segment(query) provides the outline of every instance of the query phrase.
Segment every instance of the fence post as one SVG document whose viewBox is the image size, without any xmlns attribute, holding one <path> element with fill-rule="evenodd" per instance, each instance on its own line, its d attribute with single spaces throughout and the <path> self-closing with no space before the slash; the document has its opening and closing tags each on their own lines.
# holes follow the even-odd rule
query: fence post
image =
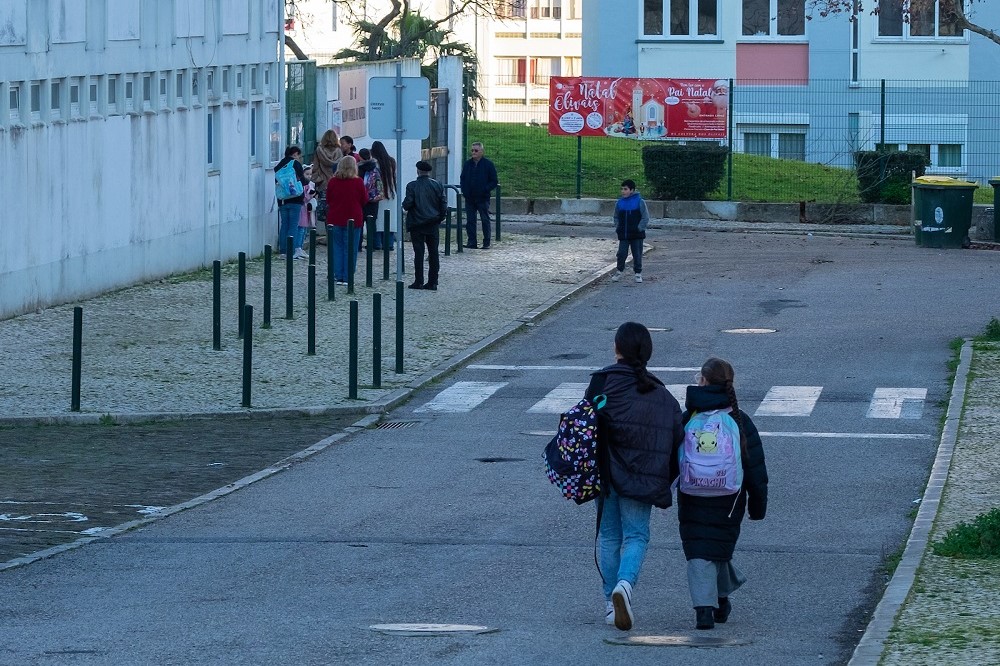
<svg viewBox="0 0 1000 666">
<path fill-rule="evenodd" d="M 404 282 L 399 279 L 396 283 L 396 337 L 395 344 L 396 348 L 395 371 L 398 375 L 403 373 L 403 339 L 404 291 Z"/>
<path fill-rule="evenodd" d="M 375 218 L 368 215 L 365 219 L 365 225 L 368 235 L 368 240 L 366 246 L 366 257 L 367 261 L 366 270 L 366 287 L 372 287 L 373 279 L 373 240 L 377 232 L 376 229 Z"/>
<path fill-rule="evenodd" d="M 221 261 L 216 259 L 213 263 L 213 349 L 217 351 L 222 350 L 221 343 Z"/>
<path fill-rule="evenodd" d="M 252 363 L 252 335 L 253 305 L 246 305 L 244 309 L 243 319 L 246 326 L 243 339 L 243 361 L 242 384 L 242 407 L 247 408 L 251 407 L 251 385 Z"/>
<path fill-rule="evenodd" d="M 734 103 L 735 97 L 734 80 L 729 78 L 729 104 L 727 133 L 728 137 L 728 152 L 727 169 L 728 173 L 727 178 L 727 200 L 732 202 L 733 196 L 733 133 L 735 110 Z"/>
<path fill-rule="evenodd" d="M 458 253 L 463 253 L 463 241 L 462 237 L 463 223 L 463 207 L 464 207 L 461 193 L 459 190 L 456 194 L 456 244 Z"/>
<path fill-rule="evenodd" d="M 308 267 L 307 302 L 308 317 L 307 326 L 307 355 L 315 355 L 316 350 L 316 266 L 314 263 L 310 263 Z"/>
<path fill-rule="evenodd" d="M 309 263 L 315 265 L 316 263 L 316 246 L 317 232 L 315 227 L 311 227 L 309 231 Z"/>
<path fill-rule="evenodd" d="M 354 295 L 354 275 L 356 267 L 356 258 L 357 254 L 355 242 L 354 223 L 354 219 L 347 219 L 347 244 L 346 248 L 347 264 L 347 295 Z M 353 262 L 352 257 L 355 259 Z"/>
<path fill-rule="evenodd" d="M 383 216 L 384 223 L 383 248 L 383 280 L 388 280 L 390 273 L 390 240 L 391 236 L 390 221 L 390 212 L 387 207 Z"/>
<path fill-rule="evenodd" d="M 349 356 L 349 399 L 357 399 L 358 383 L 358 333 L 359 317 L 358 300 L 350 300 L 350 307 Z"/>
<path fill-rule="evenodd" d="M 82 374 L 82 344 L 83 310 L 82 306 L 74 306 L 74 312 L 73 327 L 72 360 L 71 403 L 71 411 L 76 412 L 80 411 L 81 376 Z"/>
<path fill-rule="evenodd" d="M 327 243 L 328 265 L 328 301 L 335 301 L 335 283 L 334 260 L 333 233 L 334 225 L 327 225 Z"/>
<path fill-rule="evenodd" d="M 879 150 L 884 150 L 885 144 L 886 103 L 886 83 L 885 79 L 881 79 L 880 86 L 880 131 Z"/>
<path fill-rule="evenodd" d="M 285 246 L 286 250 L 285 258 L 286 264 L 286 314 L 285 318 L 289 320 L 293 319 L 293 270 L 294 238 L 288 235 Z"/>
<path fill-rule="evenodd" d="M 496 190 L 496 198 L 495 241 L 501 241 L 501 221 L 502 217 L 501 208 L 501 185 L 498 184 Z M 484 239 L 486 242 L 488 239 Z"/>
<path fill-rule="evenodd" d="M 246 252 L 239 252 L 238 257 L 238 312 L 239 316 L 238 325 L 238 337 L 242 339 L 244 335 L 244 329 L 245 325 L 242 318 L 244 313 L 244 307 L 246 304 Z"/>
<path fill-rule="evenodd" d="M 578 135 L 577 138 L 577 156 L 576 179 L 576 198 L 581 200 L 582 194 L 582 137 Z"/>
<path fill-rule="evenodd" d="M 373 387 L 377 389 L 381 388 L 381 294 L 377 292 L 373 294 L 372 344 L 373 356 L 372 368 L 373 372 Z"/>
<path fill-rule="evenodd" d="M 445 223 L 445 245 L 444 256 L 450 256 L 451 252 L 451 234 L 452 212 L 452 208 L 448 206 Z"/>
<path fill-rule="evenodd" d="M 271 307 L 272 285 L 272 246 L 268 243 L 264 248 L 264 289 L 263 316 L 262 329 L 271 329 Z"/>
</svg>

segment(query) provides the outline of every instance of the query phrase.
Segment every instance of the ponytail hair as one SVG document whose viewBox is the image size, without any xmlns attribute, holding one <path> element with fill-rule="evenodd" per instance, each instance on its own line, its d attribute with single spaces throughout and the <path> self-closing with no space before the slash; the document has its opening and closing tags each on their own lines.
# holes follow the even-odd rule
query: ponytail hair
<svg viewBox="0 0 1000 666">
<path fill-rule="evenodd" d="M 713 357 L 708 359 L 703 365 L 700 372 L 705 381 L 710 385 L 723 387 L 729 400 L 733 416 L 739 428 L 742 456 L 746 456 L 746 439 L 743 413 L 740 410 L 733 382 L 735 374 L 732 365 L 725 360 Z"/>
<path fill-rule="evenodd" d="M 633 369 L 637 382 L 637 389 L 640 394 L 648 393 L 656 388 L 657 384 L 653 380 L 646 367 L 652 353 L 652 342 L 650 333 L 644 325 L 636 322 L 625 322 L 617 330 L 615 337 L 615 347 L 623 362 Z"/>
</svg>

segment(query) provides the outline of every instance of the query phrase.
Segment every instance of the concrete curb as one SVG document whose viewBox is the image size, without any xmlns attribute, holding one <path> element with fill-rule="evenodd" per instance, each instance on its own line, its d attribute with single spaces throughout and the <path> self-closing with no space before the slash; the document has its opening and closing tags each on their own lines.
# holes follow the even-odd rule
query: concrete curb
<svg viewBox="0 0 1000 666">
<path fill-rule="evenodd" d="M 389 394 L 379 401 L 356 407 L 279 409 L 237 412 L 159 413 L 106 415 L 121 423 L 210 418 L 274 418 L 282 416 L 360 413 L 367 416 L 300 452 L 290 455 L 277 463 L 222 487 L 188 501 L 165 508 L 153 515 L 104 529 L 98 533 L 1 563 L 0 571 L 21 567 L 105 539 L 142 527 L 185 510 L 197 507 L 246 487 L 287 469 L 357 432 L 368 428 L 380 421 L 384 413 L 406 402 L 414 392 L 448 374 L 464 363 L 527 326 L 533 326 L 537 319 L 616 269 L 616 264 L 610 264 L 586 277 L 519 318 L 416 378 L 408 385 Z M 35 424 L 83 424 L 100 423 L 101 415 L 57 416 L 34 419 L 30 417 L 4 419 L 0 421 L 16 421 L 18 425 Z M 645 246 L 644 254 L 652 248 Z"/>
<path fill-rule="evenodd" d="M 919 509 L 901 559 L 866 629 L 847 666 L 877 666 L 880 662 L 889 633 L 912 587 L 929 542 L 929 535 L 935 521 L 957 442 L 959 426 L 965 401 L 972 356 L 973 341 L 966 339 L 962 348 L 939 446 Z"/>
</svg>

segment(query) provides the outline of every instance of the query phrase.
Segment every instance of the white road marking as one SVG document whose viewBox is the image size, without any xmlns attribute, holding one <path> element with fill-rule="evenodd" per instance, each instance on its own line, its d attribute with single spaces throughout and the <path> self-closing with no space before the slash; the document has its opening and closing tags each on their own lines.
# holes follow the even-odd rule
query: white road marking
<svg viewBox="0 0 1000 666">
<path fill-rule="evenodd" d="M 867 413 L 867 418 L 899 419 L 897 418 L 918 419 L 922 417 L 923 407 L 927 392 L 926 388 L 876 388 Z"/>
<path fill-rule="evenodd" d="M 567 382 L 560 384 L 543 398 L 532 406 L 527 412 L 532 413 L 560 414 L 570 409 L 579 402 L 587 388 L 588 383 L 577 383 Z"/>
<path fill-rule="evenodd" d="M 753 416 L 809 416 L 815 406 L 823 387 L 815 386 L 773 386 L 768 392 L 760 405 L 755 412 Z"/>
<path fill-rule="evenodd" d="M 666 388 L 680 404 L 680 405 L 683 410 L 685 401 L 688 384 L 667 384 Z"/>
<path fill-rule="evenodd" d="M 593 372 L 599 370 L 605 366 L 568 366 L 546 365 L 501 365 L 473 364 L 466 367 L 469 369 L 484 370 L 535 371 L 586 371 Z M 684 367 L 665 366 L 661 367 L 653 367 L 647 368 L 651 372 L 696 372 L 700 370 L 700 367 Z"/>
<path fill-rule="evenodd" d="M 493 395 L 496 391 L 505 386 L 506 382 L 497 383 L 481 382 L 458 382 L 437 394 L 431 401 L 413 411 L 418 412 L 428 412 L 459 413 L 468 412 Z"/>
<path fill-rule="evenodd" d="M 900 433 L 847 433 L 825 432 L 760 432 L 760 437 L 784 437 L 807 438 L 829 438 L 852 439 L 911 439 L 924 440 L 931 439 L 930 435 L 922 434 Z"/>
</svg>

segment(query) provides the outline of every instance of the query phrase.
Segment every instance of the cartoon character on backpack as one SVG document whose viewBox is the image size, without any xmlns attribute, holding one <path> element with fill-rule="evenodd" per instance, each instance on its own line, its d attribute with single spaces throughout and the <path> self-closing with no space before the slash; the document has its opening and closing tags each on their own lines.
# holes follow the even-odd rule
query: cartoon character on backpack
<svg viewBox="0 0 1000 666">
<path fill-rule="evenodd" d="M 679 453 L 680 468 L 679 487 L 682 492 L 692 495 L 709 497 L 734 494 L 741 490 L 743 481 L 742 457 L 739 428 L 727 409 L 719 409 L 694 414 L 685 426 L 685 437 Z"/>
</svg>

